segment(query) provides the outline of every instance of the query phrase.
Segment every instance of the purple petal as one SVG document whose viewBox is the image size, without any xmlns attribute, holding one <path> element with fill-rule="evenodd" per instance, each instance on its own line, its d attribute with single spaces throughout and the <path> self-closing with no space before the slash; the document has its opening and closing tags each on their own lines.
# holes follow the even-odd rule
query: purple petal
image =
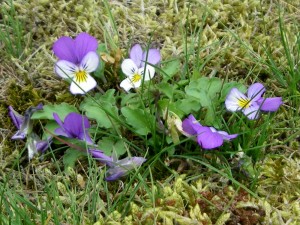
<svg viewBox="0 0 300 225">
<path fill-rule="evenodd" d="M 141 157 L 126 157 L 125 159 L 119 160 L 107 171 L 108 177 L 106 177 L 107 182 L 108 181 L 112 181 L 124 176 L 130 171 L 142 165 L 146 160 L 145 158 Z"/>
<path fill-rule="evenodd" d="M 126 173 L 126 172 L 120 168 L 110 168 L 109 170 L 108 168 L 107 174 L 105 180 L 108 181 L 114 181 L 127 174 Z"/>
<path fill-rule="evenodd" d="M 65 60 L 71 62 L 75 64 L 77 64 L 81 61 L 78 61 L 78 60 L 75 53 L 75 43 L 73 39 L 69 37 L 63 36 L 56 41 L 53 46 L 53 51 L 56 56 L 61 60 Z"/>
<path fill-rule="evenodd" d="M 20 131 L 18 131 L 10 138 L 13 140 L 18 140 L 25 139 L 25 138 L 27 134 L 28 133 L 18 130 Z"/>
<path fill-rule="evenodd" d="M 85 133 L 83 133 L 79 134 L 77 138 L 81 140 L 83 140 L 89 145 L 94 145 L 94 143 L 89 135 L 87 130 L 86 129 Z"/>
<path fill-rule="evenodd" d="M 112 157 L 110 157 L 106 155 L 101 151 L 96 149 L 92 149 L 88 151 L 90 152 L 89 153 L 97 160 L 103 163 L 104 163 L 110 167 L 113 167 L 114 165 L 115 164 L 111 162 L 113 161 Z"/>
<path fill-rule="evenodd" d="M 22 124 L 24 120 L 24 116 L 20 115 L 19 113 L 14 110 L 12 106 L 10 106 L 8 107 L 9 111 L 9 115 L 11 118 L 13 122 L 17 129 L 20 129 L 21 125 Z"/>
<path fill-rule="evenodd" d="M 239 134 L 235 134 L 229 135 L 227 132 L 223 131 L 215 131 L 222 136 L 223 140 L 228 140 L 228 141 L 237 137 L 238 135 Z"/>
<path fill-rule="evenodd" d="M 43 105 L 44 104 L 40 103 L 34 108 L 37 110 L 43 110 Z"/>
<path fill-rule="evenodd" d="M 191 135 L 195 135 L 197 134 L 197 130 L 202 127 L 200 123 L 196 120 L 194 116 L 192 114 L 187 117 L 189 118 L 184 119 L 182 123 L 182 125 L 183 131 Z"/>
<path fill-rule="evenodd" d="M 153 65 L 154 65 L 160 62 L 161 58 L 160 51 L 156 49 L 149 49 L 148 54 L 147 51 L 143 53 L 143 58 L 141 59 L 145 62 L 147 59 L 147 62 Z M 143 64 L 144 66 L 144 63 Z"/>
<path fill-rule="evenodd" d="M 71 134 L 72 138 L 77 138 L 81 140 L 87 141 L 93 144 L 93 143 L 89 136 L 88 137 L 88 133 L 87 129 L 90 128 L 90 124 L 86 116 L 81 116 L 83 115 L 74 112 L 70 112 L 66 117 L 64 121 L 64 129 Z"/>
<path fill-rule="evenodd" d="M 80 33 L 75 39 L 75 49 L 77 60 L 77 64 L 81 62 L 84 57 L 88 52 L 92 51 L 96 52 L 98 45 L 97 39 L 90 35 L 86 33 Z"/>
<path fill-rule="evenodd" d="M 199 129 L 199 133 L 197 137 L 197 140 L 200 146 L 204 149 L 213 149 L 219 147 L 223 144 L 223 139 L 221 135 L 216 132 L 212 132 L 210 128 L 208 127 L 201 127 L 203 128 Z"/>
<path fill-rule="evenodd" d="M 37 141 L 36 146 L 36 150 L 41 153 L 43 153 L 48 149 L 52 142 L 52 137 L 49 137 L 47 140 L 43 141 L 44 140 L 40 141 Z"/>
<path fill-rule="evenodd" d="M 260 83 L 255 83 L 251 85 L 248 90 L 247 93 L 248 98 L 252 99 L 250 100 L 252 101 L 256 101 L 260 99 L 262 95 L 265 91 L 266 90 L 262 84 Z"/>
<path fill-rule="evenodd" d="M 82 119 L 83 119 L 81 114 L 75 113 L 76 112 L 71 112 L 65 117 L 64 122 L 64 126 L 65 130 L 66 130 L 70 133 L 71 133 L 73 138 L 77 138 L 78 137 L 84 133 L 84 129 L 83 127 L 84 123 Z"/>
<path fill-rule="evenodd" d="M 271 98 L 261 98 L 258 102 L 258 103 L 260 106 L 260 110 L 264 111 L 268 111 L 272 112 L 277 111 L 279 107 L 283 104 L 282 99 L 281 97 L 275 97 Z"/>
<path fill-rule="evenodd" d="M 131 49 L 130 54 L 130 59 L 133 60 L 137 67 L 140 68 L 142 60 L 143 55 L 143 51 L 140 45 L 139 44 L 135 44 Z"/>
<path fill-rule="evenodd" d="M 55 120 L 59 125 L 59 126 L 63 128 L 64 126 L 64 125 L 57 113 L 53 113 L 53 117 Z"/>
<path fill-rule="evenodd" d="M 56 135 L 67 137 L 71 137 L 72 136 L 63 129 L 65 128 L 60 127 L 58 128 L 56 128 L 54 132 Z"/>
<path fill-rule="evenodd" d="M 254 102 L 248 107 L 243 109 L 244 116 L 245 114 L 248 118 L 249 119 L 251 120 L 258 119 L 260 115 L 259 110 L 259 105 L 255 102 Z"/>
</svg>

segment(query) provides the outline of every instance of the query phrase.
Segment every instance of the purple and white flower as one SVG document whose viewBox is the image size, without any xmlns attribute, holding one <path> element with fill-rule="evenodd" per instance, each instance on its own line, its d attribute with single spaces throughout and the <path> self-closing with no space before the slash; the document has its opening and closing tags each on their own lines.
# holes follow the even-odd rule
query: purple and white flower
<svg viewBox="0 0 300 225">
<path fill-rule="evenodd" d="M 9 106 L 8 108 L 9 112 L 8 112 L 14 124 L 18 130 L 12 137 L 13 140 L 25 139 L 28 133 L 30 133 L 32 128 L 31 117 L 33 114 L 35 112 L 43 109 L 43 105 L 41 103 L 36 107 L 30 107 L 25 111 L 24 116 L 15 111 L 12 106 Z"/>
<path fill-rule="evenodd" d="M 123 159 L 119 160 L 115 157 L 110 157 L 106 155 L 101 151 L 96 149 L 92 150 L 89 150 L 89 153 L 97 160 L 101 162 L 106 164 L 109 168 L 106 173 L 106 176 L 105 180 L 110 181 L 114 181 L 126 175 L 132 170 L 136 169 L 143 164 L 146 160 L 144 157 L 127 157 Z"/>
<path fill-rule="evenodd" d="M 54 43 L 53 47 L 53 51 L 55 55 L 60 59 L 55 65 L 55 71 L 60 77 L 64 78 L 68 78 L 72 79 L 70 90 L 72 94 L 84 94 L 94 88 L 97 84 L 94 78 L 89 74 L 96 70 L 99 64 L 99 57 L 96 52 L 98 45 L 97 40 L 93 37 L 86 33 L 81 33 L 74 39 L 65 36 L 60 38 Z"/>
<path fill-rule="evenodd" d="M 272 112 L 277 111 L 279 107 L 283 104 L 281 97 L 263 98 L 262 96 L 266 89 L 261 83 L 253 83 L 249 88 L 246 95 L 242 93 L 236 88 L 231 89 L 231 90 L 227 96 L 225 102 L 226 109 L 232 112 L 241 111 L 251 120 L 259 118 L 260 114 L 260 111 Z"/>
<path fill-rule="evenodd" d="M 132 88 L 137 88 L 142 84 L 142 80 L 147 81 L 153 78 L 155 73 L 155 68 L 149 64 L 153 65 L 158 64 L 161 58 L 159 50 L 155 49 L 148 49 L 150 50 L 144 52 L 139 44 L 135 44 L 131 49 L 130 54 L 130 58 L 123 61 L 121 67 L 123 72 L 127 77 L 126 79 L 121 82 L 120 87 L 121 87 L 127 92 Z"/>
<path fill-rule="evenodd" d="M 61 126 L 55 130 L 55 134 L 60 135 L 65 137 L 77 139 L 85 141 L 86 143 L 90 145 L 94 145 L 94 144 L 90 137 L 88 133 L 88 129 L 90 128 L 90 124 L 87 117 L 77 113 L 73 112 L 70 112 L 65 118 L 63 123 L 57 113 L 53 113 L 54 120 Z"/>
<path fill-rule="evenodd" d="M 239 134 L 235 134 L 229 135 L 227 132 L 223 131 L 219 131 L 212 127 L 203 126 L 197 121 L 193 115 L 189 115 L 182 123 L 182 128 L 186 135 L 189 136 L 195 136 L 199 145 L 204 149 L 213 149 L 219 147 L 223 144 L 224 140 L 229 141 L 237 137 L 238 135 Z"/>
</svg>

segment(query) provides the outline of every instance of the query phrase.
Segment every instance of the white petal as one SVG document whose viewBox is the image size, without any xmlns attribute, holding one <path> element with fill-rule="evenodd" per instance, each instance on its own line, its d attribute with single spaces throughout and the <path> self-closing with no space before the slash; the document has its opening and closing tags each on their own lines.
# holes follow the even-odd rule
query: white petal
<svg viewBox="0 0 300 225">
<path fill-rule="evenodd" d="M 125 75 L 130 77 L 131 76 L 137 72 L 138 72 L 138 68 L 137 67 L 133 60 L 129 59 L 125 59 L 122 63 L 121 67 L 123 72 Z"/>
<path fill-rule="evenodd" d="M 247 97 L 236 88 L 233 88 L 229 93 L 226 98 L 225 103 L 226 109 L 230 111 L 234 112 L 241 109 L 240 105 L 239 104 L 239 99 L 247 99 Z"/>
<path fill-rule="evenodd" d="M 80 64 L 80 67 L 87 72 L 90 73 L 96 70 L 99 64 L 99 57 L 96 52 L 90 51 L 92 52 L 87 53 L 82 60 Z"/>
<path fill-rule="evenodd" d="M 147 81 L 153 78 L 155 73 L 155 68 L 149 65 L 146 65 L 145 72 L 146 70 L 145 75 L 144 74 L 144 68 L 145 67 L 139 68 L 139 75 L 140 73 L 143 77 L 144 76 L 144 80 Z"/>
<path fill-rule="evenodd" d="M 87 74 L 87 78 L 86 82 L 82 82 L 78 83 L 75 81 L 75 78 L 72 82 L 70 88 L 71 93 L 74 94 L 84 94 L 94 88 L 97 84 L 94 78 Z"/>
<path fill-rule="evenodd" d="M 64 60 L 59 60 L 55 65 L 55 70 L 56 74 L 63 78 L 73 78 L 75 75 L 75 71 L 78 70 L 78 67 L 74 64 L 68 61 Z"/>
<path fill-rule="evenodd" d="M 249 119 L 251 120 L 258 119 L 260 115 L 259 109 L 259 105 L 255 103 L 251 105 L 250 106 L 250 107 L 243 109 L 244 116 L 245 114 L 248 118 Z"/>
<path fill-rule="evenodd" d="M 135 86 L 131 80 L 129 79 L 131 78 L 127 78 L 125 79 L 120 83 L 120 87 L 123 88 L 127 93 L 131 88 L 135 88 Z"/>
</svg>

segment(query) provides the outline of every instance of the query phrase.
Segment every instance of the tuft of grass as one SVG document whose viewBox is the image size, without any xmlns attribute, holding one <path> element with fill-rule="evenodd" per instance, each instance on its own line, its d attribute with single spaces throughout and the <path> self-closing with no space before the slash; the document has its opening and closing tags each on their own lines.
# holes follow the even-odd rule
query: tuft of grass
<svg viewBox="0 0 300 225">
<path fill-rule="evenodd" d="M 7 0 L 5 5 L 2 3 L 0 19 L 1 23 L 0 24 L 0 42 L 2 42 L 4 46 L 5 52 L 6 52 L 8 56 L 12 56 L 16 58 L 20 58 L 22 55 L 23 51 L 25 47 L 25 43 L 24 34 L 25 34 L 22 23 L 20 21 L 17 16 L 17 12 L 16 11 L 12 0 Z"/>
</svg>

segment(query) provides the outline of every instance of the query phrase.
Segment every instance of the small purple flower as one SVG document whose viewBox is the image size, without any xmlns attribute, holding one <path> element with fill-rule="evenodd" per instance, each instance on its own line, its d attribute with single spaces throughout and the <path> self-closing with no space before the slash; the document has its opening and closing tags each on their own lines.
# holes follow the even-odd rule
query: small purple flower
<svg viewBox="0 0 300 225">
<path fill-rule="evenodd" d="M 143 164 L 146 160 L 145 158 L 141 157 L 127 157 L 123 159 L 119 160 L 114 157 L 110 157 L 106 155 L 101 151 L 96 149 L 92 149 L 94 150 L 89 150 L 89 153 L 97 160 L 101 162 L 106 164 L 109 168 L 107 171 L 106 176 L 106 181 L 114 181 L 128 174 L 131 170 L 135 169 Z"/>
<path fill-rule="evenodd" d="M 57 113 L 53 113 L 54 120 L 61 126 L 55 130 L 55 134 L 70 138 L 75 138 L 81 140 L 86 141 L 87 144 L 92 145 L 94 144 L 90 137 L 88 133 L 88 128 L 90 128 L 90 124 L 87 117 L 77 113 L 73 112 L 71 112 L 65 117 L 64 122 L 62 122 Z"/>
<path fill-rule="evenodd" d="M 182 123 L 182 127 L 184 132 L 189 135 L 192 136 L 196 136 L 197 141 L 200 146 L 204 149 L 213 149 L 219 147 L 223 144 L 224 140 L 230 141 L 230 140 L 235 138 L 239 135 L 238 134 L 234 134 L 230 135 L 226 132 L 224 131 L 220 131 L 216 130 L 214 127 L 209 127 L 203 126 L 197 121 L 193 115 L 189 115 Z"/>
<path fill-rule="evenodd" d="M 150 50 L 144 52 L 139 44 L 135 44 L 131 49 L 130 54 L 130 58 L 123 61 L 121 67 L 123 72 L 127 77 L 126 79 L 121 82 L 120 87 L 121 87 L 127 92 L 132 88 L 137 88 L 141 85 L 142 81 L 143 78 L 145 82 L 151 79 L 152 79 L 155 73 L 155 68 L 149 64 L 155 65 L 155 64 L 159 63 L 161 58 L 159 50 L 155 49 L 148 49 Z M 147 62 L 146 66 L 145 67 L 146 60 Z"/>
<path fill-rule="evenodd" d="M 48 149 L 52 142 L 52 137 L 48 137 L 47 140 L 41 140 L 37 134 L 35 133 L 30 133 L 32 134 L 28 137 L 27 144 L 28 154 L 29 160 L 33 158 L 33 156 L 37 153 L 43 153 Z"/>
<path fill-rule="evenodd" d="M 25 139 L 25 138 L 30 131 L 31 133 L 32 126 L 31 121 L 31 117 L 33 114 L 35 112 L 43 109 L 43 105 L 41 103 L 36 107 L 30 107 L 25 111 L 24 116 L 21 115 L 12 108 L 14 107 L 10 106 L 8 108 L 9 112 L 8 112 L 14 124 L 18 130 L 13 136 L 12 139 L 14 140 Z"/>
<path fill-rule="evenodd" d="M 247 96 L 239 91 L 237 88 L 233 88 L 229 93 L 226 98 L 225 103 L 226 109 L 232 112 L 241 110 L 247 117 L 251 120 L 259 118 L 260 111 L 272 112 L 277 111 L 279 107 L 283 104 L 281 97 L 263 98 L 262 96 L 266 89 L 264 87 L 261 83 L 253 83 L 249 88 L 247 92 Z"/>
<path fill-rule="evenodd" d="M 98 45 L 97 40 L 93 37 L 86 33 L 81 33 L 73 40 L 72 38 L 64 36 L 59 39 L 54 43 L 53 47 L 53 51 L 55 55 L 60 59 L 55 65 L 55 71 L 60 77 L 65 78 L 71 78 L 72 82 L 70 88 L 71 94 L 84 94 L 95 87 L 97 84 L 94 78 L 88 74 L 96 70 L 99 64 L 99 57 L 96 52 Z"/>
</svg>

